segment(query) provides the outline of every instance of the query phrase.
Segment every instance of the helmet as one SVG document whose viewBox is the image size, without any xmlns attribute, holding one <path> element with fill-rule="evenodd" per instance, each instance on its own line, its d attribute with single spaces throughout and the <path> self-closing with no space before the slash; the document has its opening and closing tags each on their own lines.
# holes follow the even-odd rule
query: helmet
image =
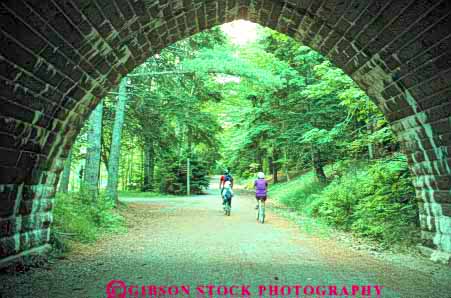
<svg viewBox="0 0 451 298">
<path fill-rule="evenodd" d="M 228 175 L 229 174 L 228 170 L 224 170 L 224 175 Z"/>
<path fill-rule="evenodd" d="M 263 172 L 258 172 L 257 177 L 263 179 L 265 176 Z"/>
</svg>

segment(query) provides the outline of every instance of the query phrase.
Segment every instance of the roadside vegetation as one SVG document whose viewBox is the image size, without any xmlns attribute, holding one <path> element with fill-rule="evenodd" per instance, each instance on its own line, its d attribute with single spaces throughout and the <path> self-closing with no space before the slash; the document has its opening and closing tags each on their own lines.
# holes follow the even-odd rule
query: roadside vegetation
<svg viewBox="0 0 451 298">
<path fill-rule="evenodd" d="M 55 200 L 55 204 L 53 212 L 54 220 L 52 232 L 52 241 L 56 249 L 63 252 L 69 250 L 74 242 L 90 243 L 96 240 L 103 235 L 110 233 L 118 233 L 126 231 L 125 221 L 123 217 L 108 197 L 104 194 L 97 196 L 95 200 L 90 196 L 83 192 L 76 192 L 72 193 L 58 193 Z"/>
<path fill-rule="evenodd" d="M 309 218 L 316 218 L 327 224 L 344 231 L 351 232 L 357 236 L 380 242 L 386 249 L 396 244 L 404 247 L 415 244 L 418 240 L 419 234 L 418 212 L 414 189 L 411 183 L 405 158 L 401 154 L 374 161 L 340 161 L 326 167 L 326 173 L 331 177 L 331 181 L 326 185 L 319 183 L 312 171 L 288 182 L 278 184 L 271 187 L 270 194 L 271 198 L 291 208 L 295 211 Z"/>
</svg>

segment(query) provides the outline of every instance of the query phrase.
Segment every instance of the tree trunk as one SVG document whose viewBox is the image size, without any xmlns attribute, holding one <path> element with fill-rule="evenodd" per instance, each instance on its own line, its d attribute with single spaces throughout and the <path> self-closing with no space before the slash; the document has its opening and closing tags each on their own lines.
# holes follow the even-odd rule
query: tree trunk
<svg viewBox="0 0 451 298">
<path fill-rule="evenodd" d="M 127 162 L 125 162 L 125 166 L 123 166 L 122 171 L 122 176 L 121 174 L 122 182 L 122 191 L 126 191 L 127 177 L 127 172 L 128 166 Z"/>
<path fill-rule="evenodd" d="M 130 175 L 130 168 L 131 160 L 130 155 L 131 157 L 131 153 L 130 151 L 127 155 L 125 163 L 126 163 L 125 173 L 124 178 L 125 176 L 125 190 L 127 191 L 129 190 L 130 180 L 129 181 Z"/>
<path fill-rule="evenodd" d="M 77 183 L 78 181 L 78 187 L 79 191 L 82 191 L 83 190 L 83 186 L 84 170 L 84 165 L 82 165 L 84 164 L 80 165 L 78 172 L 78 178 Z"/>
<path fill-rule="evenodd" d="M 275 164 L 273 156 L 269 156 L 268 158 L 268 162 L 269 172 L 273 177 L 273 183 L 277 183 L 278 182 L 277 169 L 276 162 Z"/>
<path fill-rule="evenodd" d="M 275 148 L 274 150 L 273 148 L 272 157 L 272 169 L 271 169 L 273 177 L 273 183 L 278 183 L 278 153 Z"/>
<path fill-rule="evenodd" d="M 187 158 L 191 158 L 192 150 L 192 136 L 191 127 L 188 126 L 187 131 Z"/>
<path fill-rule="evenodd" d="M 140 150 L 140 176 L 141 186 L 141 190 L 144 191 L 144 187 L 145 171 L 145 159 L 144 154 L 145 156 L 145 150 Z M 142 147 L 141 149 L 143 149 Z"/>
<path fill-rule="evenodd" d="M 118 190 L 119 165 L 120 159 L 121 139 L 123 126 L 125 115 L 125 111 L 127 99 L 127 78 L 123 78 L 120 83 L 119 88 L 119 96 L 116 108 L 116 113 L 113 128 L 111 145 L 108 163 L 108 175 L 107 190 L 107 194 L 110 200 L 117 202 L 118 196 L 117 192 Z"/>
<path fill-rule="evenodd" d="M 284 145 L 282 150 L 284 156 L 283 163 L 281 166 L 282 169 L 284 169 L 286 180 L 288 183 L 290 180 L 289 172 L 288 157 L 288 141 L 285 141 L 285 147 Z M 286 121 L 283 121 L 282 124 L 282 130 L 285 134 L 286 130 Z"/>
<path fill-rule="evenodd" d="M 76 173 L 72 173 L 74 174 L 70 175 L 71 177 L 71 181 L 69 185 L 70 186 L 69 191 L 75 191 L 77 186 L 77 177 Z M 71 162 L 72 164 L 72 161 Z"/>
<path fill-rule="evenodd" d="M 313 145 L 312 145 L 311 150 L 313 169 L 314 169 L 317 180 L 322 184 L 326 184 L 327 180 L 327 178 L 324 171 L 321 158 L 320 152 L 313 147 Z"/>
<path fill-rule="evenodd" d="M 86 156 L 86 163 L 84 172 L 84 176 L 83 189 L 93 196 L 93 200 L 98 194 L 99 171 L 101 155 L 101 140 L 102 124 L 103 102 L 101 101 L 92 113 L 89 119 L 88 144 Z"/>
<path fill-rule="evenodd" d="M 288 161 L 288 155 L 287 151 L 288 151 L 286 147 L 284 149 L 284 164 L 285 174 L 287 182 L 291 181 L 290 180 L 289 172 Z"/>
<path fill-rule="evenodd" d="M 264 153 L 260 147 L 261 147 L 261 144 L 263 144 L 263 139 L 261 136 L 260 139 L 256 145 L 256 158 L 258 166 L 258 170 L 259 172 L 263 172 L 264 171 L 263 158 Z"/>
<path fill-rule="evenodd" d="M 150 184 L 149 182 L 150 190 L 153 190 L 154 180 L 155 159 L 155 153 L 152 146 L 151 156 L 150 154 L 149 159 L 149 168 L 148 170 L 149 178 Z"/>
<path fill-rule="evenodd" d="M 154 154 L 153 141 L 147 138 L 146 137 L 144 152 L 144 180 L 143 191 L 149 191 L 153 189 L 153 185 L 154 163 Z"/>
<path fill-rule="evenodd" d="M 273 161 L 273 183 L 278 183 L 278 173 L 277 169 L 278 170 L 276 165 Z"/>
<path fill-rule="evenodd" d="M 258 145 L 255 150 L 256 154 L 256 163 L 258 164 L 258 168 L 257 169 L 259 172 L 263 172 L 263 163 L 262 152 Z"/>
<path fill-rule="evenodd" d="M 129 190 L 129 192 L 132 188 L 131 189 L 132 183 L 132 177 L 133 173 L 132 169 L 134 157 L 134 150 L 132 149 L 129 155 L 128 164 L 127 184 L 127 190 Z"/>
<path fill-rule="evenodd" d="M 175 129 L 177 138 L 178 139 L 180 140 L 178 144 L 178 149 L 177 147 L 178 153 L 178 157 L 179 165 L 180 167 L 180 161 L 182 156 L 184 144 L 185 130 L 185 126 L 183 122 L 177 121 L 177 124 Z"/>
<path fill-rule="evenodd" d="M 371 135 L 372 131 L 372 118 L 369 112 L 369 100 L 367 97 L 366 101 L 367 117 L 367 132 L 368 136 Z M 373 144 L 370 141 L 367 146 L 368 146 L 368 159 L 371 160 L 374 158 Z"/>
<path fill-rule="evenodd" d="M 70 176 L 71 167 L 72 157 L 72 150 L 70 150 L 69 153 L 68 157 L 66 159 L 64 166 L 63 172 L 61 176 L 59 191 L 63 193 L 67 193 L 69 188 Z"/>
<path fill-rule="evenodd" d="M 104 164 L 106 169 L 110 168 L 109 167 L 108 160 L 108 152 L 107 145 L 105 141 L 104 135 L 102 132 L 101 145 L 101 149 L 102 147 L 101 154 L 101 160 L 102 160 Z"/>
</svg>

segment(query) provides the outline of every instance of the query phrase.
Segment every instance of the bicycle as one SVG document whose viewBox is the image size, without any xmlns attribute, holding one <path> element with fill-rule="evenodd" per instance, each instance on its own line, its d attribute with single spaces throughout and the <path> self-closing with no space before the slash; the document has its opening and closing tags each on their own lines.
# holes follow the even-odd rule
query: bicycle
<svg viewBox="0 0 451 298">
<path fill-rule="evenodd" d="M 224 215 L 229 216 L 230 216 L 231 210 L 231 204 L 230 199 L 224 199 L 225 203 L 224 204 Z"/>
<path fill-rule="evenodd" d="M 257 221 L 262 224 L 264 223 L 265 219 L 265 201 L 263 200 L 258 200 L 257 217 Z"/>
</svg>

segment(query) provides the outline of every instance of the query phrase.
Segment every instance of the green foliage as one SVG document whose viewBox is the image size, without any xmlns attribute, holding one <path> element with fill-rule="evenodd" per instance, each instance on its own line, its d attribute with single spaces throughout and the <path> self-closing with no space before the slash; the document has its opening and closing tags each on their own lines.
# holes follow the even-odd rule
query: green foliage
<svg viewBox="0 0 451 298">
<path fill-rule="evenodd" d="M 303 214 L 312 215 L 311 205 L 314 204 L 324 187 L 315 178 L 312 172 L 309 172 L 289 182 L 279 184 L 271 186 L 269 194 L 270 196 L 275 198 L 285 205 L 294 209 Z"/>
<path fill-rule="evenodd" d="M 362 158 L 369 154 L 369 148 L 373 145 L 376 157 L 386 156 L 396 142 L 384 118 L 365 93 L 345 74 L 319 53 L 282 34 L 263 28 L 259 29 L 261 39 L 254 43 L 238 48 L 230 44 L 220 27 L 210 30 L 173 44 L 148 60 L 129 75 L 127 91 L 129 97 L 123 133 L 119 171 L 119 185 L 123 190 L 166 191 L 170 182 L 178 181 L 177 169 L 169 170 L 174 164 L 181 164 L 184 155 L 202 156 L 210 173 L 225 166 L 232 169 L 236 176 L 249 177 L 262 170 L 276 179 L 277 173 L 297 172 L 312 166 L 320 170 L 323 165 L 348 157 Z M 107 164 L 117 97 L 113 93 L 105 99 L 102 144 L 102 161 Z M 84 157 L 75 149 L 75 164 Z M 82 137 L 79 144 L 87 144 Z"/>
<path fill-rule="evenodd" d="M 242 117 L 231 117 L 226 129 L 235 131 L 225 135 L 238 140 L 224 143 L 224 152 L 228 159 L 228 163 L 238 175 L 245 177 L 252 176 L 258 169 L 273 174 L 277 171 L 289 172 L 293 168 L 298 169 L 313 166 L 319 175 L 324 164 L 351 157 L 357 159 L 370 156 L 379 158 L 390 155 L 397 146 L 395 138 L 382 114 L 367 95 L 346 74 L 317 52 L 284 35 L 265 28 L 259 42 L 242 47 L 236 55 L 246 67 L 272 73 L 275 79 L 270 79 L 261 84 L 256 75 L 242 77 L 238 87 L 230 84 L 229 90 L 235 92 L 223 93 L 225 100 L 232 100 L 243 108 L 237 113 Z M 237 114 L 232 109 L 225 107 L 226 113 Z"/>
<path fill-rule="evenodd" d="M 270 196 L 306 215 L 361 236 L 388 243 L 412 241 L 417 233 L 418 212 L 405 158 L 393 153 L 399 146 L 387 122 L 378 108 L 353 80 L 319 53 L 284 35 L 268 29 L 260 28 L 261 40 L 242 47 L 231 46 L 221 28 L 217 27 L 169 46 L 134 70 L 127 78 L 127 112 L 122 134 L 119 182 L 122 197 L 150 198 L 166 194 L 182 195 L 186 193 L 187 169 L 187 156 L 191 158 L 191 194 L 202 193 L 209 184 L 209 174 L 229 168 L 236 179 L 254 177 L 256 172 L 263 171 L 276 183 L 281 174 L 288 180 L 309 168 L 314 170 L 287 183 L 270 185 Z M 85 194 L 72 193 L 67 195 L 58 194 L 55 207 L 56 242 L 65 237 L 82 241 L 92 241 L 103 233 L 123 229 L 123 221 L 103 195 L 94 202 Z M 113 124 L 117 105 L 117 92 L 111 92 L 104 100 L 104 112 L 102 134 L 102 161 L 105 166 L 109 163 Z M 77 177 L 86 157 L 87 135 L 84 127 L 73 149 L 73 183 L 82 180 Z"/>
<path fill-rule="evenodd" d="M 344 230 L 351 231 L 357 235 L 379 241 L 387 246 L 395 243 L 410 244 L 417 240 L 418 230 L 418 207 L 415 200 L 415 190 L 411 183 L 406 160 L 401 154 L 369 163 L 365 162 L 355 162 L 345 161 L 339 162 L 328 168 L 328 172 L 333 179 L 327 186 L 321 186 L 314 178 L 311 172 L 287 183 L 277 185 L 270 190 L 270 195 L 276 198 L 289 207 L 295 208 L 298 212 L 319 218 L 329 224 Z"/>
<path fill-rule="evenodd" d="M 233 56 L 230 49 L 222 47 L 211 49 L 205 49 L 197 54 L 196 58 L 185 60 L 181 66 L 182 70 L 195 72 L 197 75 L 208 79 L 208 74 L 226 74 L 232 76 L 237 76 L 249 79 L 258 84 L 271 88 L 275 88 L 283 84 L 281 78 L 270 71 L 259 67 L 247 60 L 242 58 Z"/>
<path fill-rule="evenodd" d="M 53 229 L 55 236 L 58 240 L 65 239 L 76 240 L 82 242 L 90 242 L 96 240 L 101 234 L 108 233 L 119 232 L 125 230 L 125 223 L 123 218 L 114 208 L 114 203 L 109 200 L 106 195 L 100 195 L 94 200 L 89 196 L 81 192 L 66 194 L 58 193 L 55 200 L 55 204 L 53 212 L 54 220 Z"/>
<path fill-rule="evenodd" d="M 219 142 L 217 135 L 221 128 L 216 117 L 203 110 L 207 101 L 220 101 L 222 97 L 215 73 L 210 74 L 206 66 L 213 61 L 201 62 L 208 58 L 207 52 L 218 58 L 227 51 L 219 49 L 219 46 L 227 48 L 227 39 L 218 27 L 206 32 L 198 34 L 174 44 L 149 59 L 129 75 L 127 92 L 129 96 L 126 118 L 123 130 L 120 169 L 120 185 L 123 190 L 151 190 L 175 193 L 181 193 L 181 185 L 169 185 L 178 182 L 180 169 L 173 168 L 184 162 L 182 157 L 191 154 L 195 156 L 203 156 L 204 164 L 207 172 L 216 165 L 219 155 Z M 104 130 L 104 143 L 109 147 L 111 127 Z M 203 185 L 203 177 L 200 182 L 193 176 L 193 191 L 199 191 L 197 184 Z M 115 112 L 108 110 L 106 115 L 110 119 Z M 224 67 L 220 68 L 221 64 L 213 63 L 219 67 L 219 71 L 227 71 Z M 108 120 L 105 124 L 112 126 L 112 121 Z M 231 56 L 225 56 L 225 60 Z M 108 107 L 114 107 L 111 103 Z"/>
<path fill-rule="evenodd" d="M 356 207 L 360 199 L 371 195 L 371 190 L 365 187 L 365 182 L 372 183 L 370 179 L 372 177 L 368 177 L 365 169 L 359 169 L 357 170 L 348 172 L 342 177 L 331 182 L 324 190 L 319 201 L 315 203 L 314 209 L 314 214 L 323 217 L 329 223 L 346 229 L 350 228 L 353 222 L 353 215 Z"/>
<path fill-rule="evenodd" d="M 169 166 L 165 168 L 158 168 L 156 178 L 159 183 L 161 192 L 166 193 L 182 195 L 182 194 L 186 194 L 187 188 L 187 157 L 183 156 L 180 160 L 173 159 L 165 163 Z M 198 156 L 192 155 L 190 159 L 190 192 L 193 194 L 201 194 L 208 188 L 210 181 L 208 174 L 209 174 L 209 170 L 207 162 L 206 162 Z"/>
<path fill-rule="evenodd" d="M 354 232 L 377 240 L 383 240 L 386 244 L 395 241 L 408 241 L 417 236 L 418 232 L 415 228 L 415 224 L 418 225 L 418 207 L 415 197 L 415 190 L 411 183 L 405 158 L 396 160 L 384 161 L 378 162 L 367 170 L 372 183 L 367 184 L 373 194 L 361 198 L 355 209 L 354 215 L 355 219 L 351 227 Z"/>
</svg>

